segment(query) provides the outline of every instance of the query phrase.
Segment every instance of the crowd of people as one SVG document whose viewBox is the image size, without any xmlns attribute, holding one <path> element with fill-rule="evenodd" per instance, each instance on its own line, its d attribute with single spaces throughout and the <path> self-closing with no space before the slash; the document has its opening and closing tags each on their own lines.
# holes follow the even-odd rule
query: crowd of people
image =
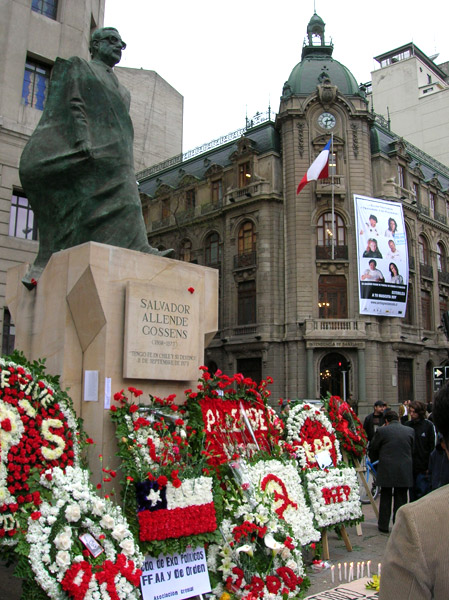
<svg viewBox="0 0 449 600">
<path fill-rule="evenodd" d="M 449 440 L 449 385 L 445 385 L 435 397 L 433 405 L 427 405 L 418 401 L 405 401 L 399 408 L 398 412 L 390 409 L 386 403 L 380 400 L 375 402 L 372 413 L 366 417 L 363 424 L 369 441 L 368 452 L 371 462 L 377 461 L 377 484 L 380 488 L 378 530 L 388 535 L 391 516 L 394 525 L 388 541 L 382 566 L 382 573 L 379 599 L 414 600 L 449 598 L 449 571 L 446 567 L 446 530 L 449 513 Z"/>
</svg>

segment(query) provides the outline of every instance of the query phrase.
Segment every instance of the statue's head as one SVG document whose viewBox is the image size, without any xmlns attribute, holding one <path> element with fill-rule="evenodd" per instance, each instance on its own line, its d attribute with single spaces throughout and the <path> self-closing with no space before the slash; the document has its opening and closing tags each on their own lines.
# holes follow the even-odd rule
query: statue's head
<svg viewBox="0 0 449 600">
<path fill-rule="evenodd" d="M 121 58 L 122 50 L 126 48 L 126 44 L 122 40 L 120 35 L 116 28 L 106 27 L 94 31 L 91 38 L 89 48 L 92 58 L 99 60 L 112 67 L 119 62 Z"/>
</svg>

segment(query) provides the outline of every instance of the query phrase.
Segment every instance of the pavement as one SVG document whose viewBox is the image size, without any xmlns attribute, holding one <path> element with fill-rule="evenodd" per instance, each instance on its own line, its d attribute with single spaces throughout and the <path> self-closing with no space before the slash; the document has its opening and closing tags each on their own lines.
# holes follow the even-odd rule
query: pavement
<svg viewBox="0 0 449 600">
<path fill-rule="evenodd" d="M 354 568 L 357 562 L 371 561 L 371 574 L 377 573 L 377 565 L 381 562 L 389 535 L 378 532 L 376 518 L 371 505 L 364 505 L 363 509 L 365 520 L 361 525 L 362 535 L 358 535 L 355 527 L 348 528 L 347 532 L 352 548 L 351 552 L 347 551 L 344 541 L 332 530 L 328 531 L 329 554 L 329 565 L 335 565 L 334 576 L 334 584 L 332 581 L 330 568 L 319 571 L 308 569 L 311 586 L 307 591 L 307 595 L 313 595 L 337 586 L 338 582 L 338 563 L 342 563 L 342 573 L 344 563 L 354 562 Z M 21 600 L 21 581 L 13 576 L 13 567 L 7 568 L 1 561 L 0 566 L 0 600 Z"/>
</svg>

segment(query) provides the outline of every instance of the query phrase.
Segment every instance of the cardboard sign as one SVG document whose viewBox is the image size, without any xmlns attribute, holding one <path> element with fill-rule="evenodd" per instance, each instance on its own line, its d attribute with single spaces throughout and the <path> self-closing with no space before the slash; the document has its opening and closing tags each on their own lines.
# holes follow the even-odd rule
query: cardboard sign
<svg viewBox="0 0 449 600">
<path fill-rule="evenodd" d="M 181 600 L 210 592 L 211 588 L 207 566 L 205 549 L 200 546 L 195 549 L 189 548 L 183 554 L 167 555 L 160 554 L 158 558 L 147 557 L 142 567 L 141 586 L 143 600 L 163 600 L 174 598 Z"/>
</svg>

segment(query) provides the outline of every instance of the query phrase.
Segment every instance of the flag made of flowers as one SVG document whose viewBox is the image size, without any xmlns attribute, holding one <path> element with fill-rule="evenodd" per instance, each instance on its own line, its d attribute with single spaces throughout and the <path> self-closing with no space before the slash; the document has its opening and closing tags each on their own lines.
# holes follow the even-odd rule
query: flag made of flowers
<svg viewBox="0 0 449 600">
<path fill-rule="evenodd" d="M 136 532 L 146 551 L 156 557 L 161 552 L 183 552 L 188 544 L 196 545 L 214 541 L 217 528 L 217 519 L 214 498 L 219 492 L 207 470 L 204 456 L 193 456 L 189 443 L 190 436 L 197 433 L 186 421 L 184 408 L 175 404 L 175 395 L 163 399 L 151 396 L 147 404 L 139 404 L 137 400 L 141 395 L 140 391 L 130 387 L 126 396 L 123 390 L 114 395 L 115 403 L 111 409 L 111 416 L 114 421 L 128 487 L 126 499 L 129 511 L 137 513 L 135 521 Z"/>
<path fill-rule="evenodd" d="M 356 470 L 346 465 L 340 464 L 342 460 L 339 442 L 329 419 L 320 406 L 303 403 L 299 403 L 291 408 L 286 422 L 287 434 L 287 443 L 292 451 L 296 456 L 305 481 L 312 509 L 318 526 L 325 527 L 347 521 L 359 520 L 363 517 L 362 512 Z"/>
</svg>

